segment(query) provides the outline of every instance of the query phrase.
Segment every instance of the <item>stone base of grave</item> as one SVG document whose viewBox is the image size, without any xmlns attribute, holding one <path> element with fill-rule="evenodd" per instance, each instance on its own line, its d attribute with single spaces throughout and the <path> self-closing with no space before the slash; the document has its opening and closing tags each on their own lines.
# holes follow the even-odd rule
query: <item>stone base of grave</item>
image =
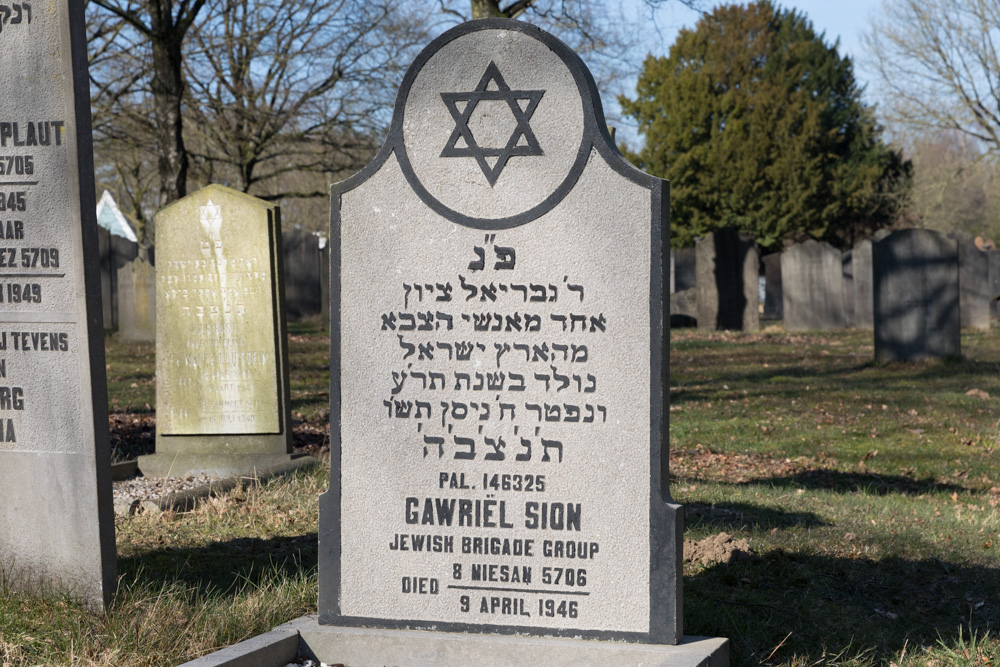
<svg viewBox="0 0 1000 667">
<path fill-rule="evenodd" d="M 729 641 L 723 638 L 685 637 L 681 645 L 671 646 L 530 637 L 351 628 L 319 625 L 316 616 L 306 616 L 280 626 L 273 631 L 187 663 L 186 667 L 282 667 L 299 655 L 333 665 L 348 667 L 367 667 L 389 665 L 400 667 L 449 667 L 457 665 L 479 665 L 493 667 L 521 667 L 525 665 L 614 665 L 618 667 L 729 667 Z"/>
<path fill-rule="evenodd" d="M 145 477 L 179 477 L 202 474 L 220 476 L 252 476 L 256 473 L 290 461 L 301 456 L 290 454 L 220 454 L 159 453 L 138 457 L 138 468 Z"/>
</svg>

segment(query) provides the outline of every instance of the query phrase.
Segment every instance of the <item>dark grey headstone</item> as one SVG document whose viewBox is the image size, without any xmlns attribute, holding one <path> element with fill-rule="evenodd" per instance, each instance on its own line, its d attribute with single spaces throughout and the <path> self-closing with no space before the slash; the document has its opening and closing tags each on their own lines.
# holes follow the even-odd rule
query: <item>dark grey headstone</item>
<svg viewBox="0 0 1000 667">
<path fill-rule="evenodd" d="M 100 609 L 115 590 L 117 570 L 111 483 L 98 239 L 95 208 L 86 32 L 83 3 L 59 1 L 29 7 L 27 3 L 4 6 L 0 66 L 5 82 L 0 101 L 0 142 L 6 168 L 0 182 L 7 203 L 0 227 L 15 261 L 5 263 L 0 284 L 3 300 L 0 316 L 0 373 L 5 397 L 0 402 L 0 578 L 4 586 L 63 594 Z"/>
<path fill-rule="evenodd" d="M 465 23 L 443 34 L 421 53 L 403 80 L 386 145 L 361 173 L 333 187 L 331 234 L 331 485 L 320 501 L 320 624 L 675 644 L 681 640 L 681 515 L 667 493 L 668 376 L 665 319 L 668 287 L 667 184 L 627 164 L 609 137 L 594 84 L 581 60 L 564 44 L 529 24 L 506 19 Z"/>
<path fill-rule="evenodd" d="M 318 315 L 322 312 L 322 296 L 321 292 L 322 272 L 322 259 L 319 246 L 319 236 L 302 230 L 294 229 L 282 233 L 282 247 L 284 262 L 284 279 L 286 308 L 289 319 L 296 320 L 309 316 Z"/>
<path fill-rule="evenodd" d="M 987 251 L 989 272 L 989 291 L 991 320 L 995 320 L 1000 319 L 1000 292 L 1000 251 L 996 250 Z"/>
<path fill-rule="evenodd" d="M 104 329 L 109 330 L 116 330 L 119 324 L 118 299 L 118 271 L 138 256 L 138 247 L 136 243 L 125 238 L 111 234 L 106 228 L 98 227 L 100 254 L 101 282 Z"/>
<path fill-rule="evenodd" d="M 989 305 L 991 297 L 989 286 L 989 264 L 986 252 L 978 248 L 973 237 L 967 234 L 955 233 L 948 235 L 957 241 L 959 258 L 959 278 L 961 327 L 989 330 Z"/>
<path fill-rule="evenodd" d="M 697 321 L 699 328 L 706 330 L 756 331 L 759 327 L 758 286 L 759 260 L 755 241 L 734 229 L 728 228 L 712 233 L 698 240 L 695 248 L 696 264 Z"/>
<path fill-rule="evenodd" d="M 696 257 L 694 248 L 680 248 L 671 250 L 672 271 L 671 278 L 671 293 L 673 293 L 695 288 L 696 284 Z"/>
<path fill-rule="evenodd" d="M 781 262 L 783 293 L 783 318 L 786 331 L 828 330 L 841 329 L 845 326 L 842 254 L 830 244 L 809 240 L 793 246 L 782 253 Z"/>
<path fill-rule="evenodd" d="M 155 269 L 150 263 L 135 259 L 117 271 L 119 323 L 118 337 L 129 342 L 138 342 L 155 343 Z"/>
<path fill-rule="evenodd" d="M 781 262 L 781 253 L 773 253 L 762 257 L 765 273 L 765 296 L 763 318 L 768 319 L 781 319 L 783 315 L 783 304 Z"/>
<path fill-rule="evenodd" d="M 958 253 L 956 241 L 936 232 L 922 229 L 908 229 L 893 232 L 873 242 L 873 269 L 875 358 L 879 361 L 902 361 L 933 357 L 957 356 L 961 353 L 959 300 Z"/>
<path fill-rule="evenodd" d="M 852 328 L 856 327 L 855 304 L 855 293 L 854 274 L 853 253 L 851 249 L 842 253 L 842 272 L 844 292 L 844 305 L 845 327 Z"/>
<path fill-rule="evenodd" d="M 856 244 L 852 252 L 853 280 L 854 328 L 872 331 L 874 324 L 872 273 L 872 241 L 864 240 Z"/>
</svg>

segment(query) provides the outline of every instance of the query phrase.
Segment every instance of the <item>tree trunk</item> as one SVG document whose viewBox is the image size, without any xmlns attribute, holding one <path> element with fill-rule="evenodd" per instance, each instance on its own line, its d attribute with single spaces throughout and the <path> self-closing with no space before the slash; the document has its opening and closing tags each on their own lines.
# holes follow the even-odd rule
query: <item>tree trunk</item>
<svg viewBox="0 0 1000 667">
<path fill-rule="evenodd" d="M 472 19 L 505 17 L 499 6 L 500 0 L 471 0 Z"/>
<path fill-rule="evenodd" d="M 183 138 L 183 123 L 181 108 L 184 89 L 184 81 L 182 73 L 182 35 L 177 34 L 172 16 L 172 0 L 162 0 L 151 7 L 152 49 L 154 74 L 151 84 L 156 122 L 156 137 L 158 149 L 158 170 L 160 181 L 159 208 L 161 208 L 186 195 L 186 184 L 189 161 Z"/>
</svg>

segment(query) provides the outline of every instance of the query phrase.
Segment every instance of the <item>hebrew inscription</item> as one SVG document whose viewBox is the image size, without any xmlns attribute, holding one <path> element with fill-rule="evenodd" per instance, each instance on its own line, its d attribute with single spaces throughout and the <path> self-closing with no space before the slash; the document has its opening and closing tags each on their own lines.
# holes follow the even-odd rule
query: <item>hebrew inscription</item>
<svg viewBox="0 0 1000 667">
<path fill-rule="evenodd" d="M 158 430 L 166 435 L 278 433 L 281 427 L 278 406 L 278 376 L 274 336 L 273 273 L 268 240 L 251 235 L 243 221 L 242 202 L 217 191 L 201 205 L 186 199 L 179 209 L 170 209 L 159 222 L 157 291 L 158 325 L 164 327 L 164 342 L 158 346 Z"/>
</svg>

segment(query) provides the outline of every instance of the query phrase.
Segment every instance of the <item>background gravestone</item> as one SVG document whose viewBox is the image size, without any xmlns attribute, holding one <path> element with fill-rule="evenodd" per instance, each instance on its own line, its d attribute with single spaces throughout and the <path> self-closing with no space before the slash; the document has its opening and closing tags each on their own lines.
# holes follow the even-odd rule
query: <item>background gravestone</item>
<svg viewBox="0 0 1000 667">
<path fill-rule="evenodd" d="M 992 296 L 989 292 L 989 263 L 987 253 L 978 248 L 972 235 L 960 233 L 955 233 L 948 235 L 957 241 L 959 261 L 959 283 L 961 327 L 989 330 L 989 304 Z"/>
<path fill-rule="evenodd" d="M 765 277 L 765 296 L 763 314 L 764 319 L 781 319 L 783 315 L 783 305 L 781 265 L 781 253 L 773 253 L 763 257 L 762 261 L 764 265 Z"/>
<path fill-rule="evenodd" d="M 483 19 L 447 31 L 422 52 L 403 80 L 388 140 L 370 166 L 333 189 L 331 233 L 331 484 L 320 503 L 320 624 L 379 628 L 555 636 L 672 644 L 680 641 L 681 516 L 667 494 L 667 418 L 667 190 L 665 182 L 639 172 L 622 158 L 607 133 L 592 80 L 572 50 L 537 28 L 515 21 Z M 388 636 L 365 630 L 386 653 L 363 662 L 394 665 L 410 632 Z M 599 649 L 627 650 L 619 643 L 563 642 L 579 662 Z M 518 637 L 491 643 L 499 650 L 519 652 L 527 665 L 535 645 Z M 437 643 L 435 664 L 446 664 L 463 642 Z M 569 573 L 556 582 L 553 567 Z"/>
<path fill-rule="evenodd" d="M 696 285 L 696 257 L 694 248 L 678 248 L 670 251 L 672 265 L 671 280 L 671 293 L 679 292 L 690 289 L 694 289 Z"/>
<path fill-rule="evenodd" d="M 670 295 L 669 309 L 670 317 L 670 328 L 696 327 L 698 324 L 697 293 L 697 289 L 687 289 Z"/>
<path fill-rule="evenodd" d="M 696 295 L 698 328 L 706 330 L 756 331 L 759 327 L 758 286 L 759 260 L 755 242 L 735 229 L 729 228 L 713 232 L 698 240 L 695 247 L 696 265 Z"/>
<path fill-rule="evenodd" d="M 1 226 L 4 247 L 13 258 L 0 272 L 0 417 L 0 578 L 6 586 L 61 593 L 100 609 L 115 590 L 117 570 L 111 490 L 106 387 L 92 153 L 84 3 L 58 1 L 37 7 L 31 16 L 16 3 L 18 21 L 3 21 L 0 62 L 6 84 L 0 101 L 0 143 L 6 167 L 0 185 L 7 203 Z"/>
<path fill-rule="evenodd" d="M 991 319 L 994 320 L 1000 319 L 1000 310 L 997 309 L 1000 302 L 997 298 L 1000 294 L 1000 251 L 996 250 L 987 251 L 989 275 L 989 291 Z"/>
<path fill-rule="evenodd" d="M 781 265 L 783 292 L 783 308 L 784 324 L 787 331 L 825 330 L 842 329 L 845 325 L 842 254 L 830 245 L 811 240 L 793 246 L 782 253 Z"/>
<path fill-rule="evenodd" d="M 842 274 L 844 293 L 844 310 L 845 326 L 849 328 L 855 328 L 855 296 L 853 251 L 849 250 L 842 253 Z"/>
<path fill-rule="evenodd" d="M 873 242 L 873 268 L 875 357 L 877 361 L 902 361 L 933 357 L 958 356 L 961 352 L 960 329 L 958 255 L 957 242 L 931 230 L 907 229 L 893 232 Z"/>
<path fill-rule="evenodd" d="M 137 258 L 118 270 L 117 277 L 119 313 L 119 336 L 123 341 L 154 343 L 155 336 L 155 268 L 149 263 Z"/>
<path fill-rule="evenodd" d="M 156 454 L 139 457 L 139 469 L 147 476 L 181 476 L 194 473 L 241 474 L 289 460 L 292 445 L 289 406 L 289 382 L 280 250 L 274 242 L 281 237 L 279 207 L 223 186 L 211 185 L 157 212 L 156 330 L 157 392 Z"/>
<path fill-rule="evenodd" d="M 99 227 L 98 232 L 102 303 L 103 307 L 103 323 L 106 330 L 116 330 L 119 324 L 118 301 L 118 271 L 138 256 L 137 244 L 127 238 L 113 234 L 103 227 Z"/>
<path fill-rule="evenodd" d="M 322 276 L 320 240 L 317 235 L 298 229 L 282 232 L 282 249 L 284 264 L 284 281 L 285 301 L 288 318 L 296 320 L 322 313 L 322 301 L 321 284 Z"/>
<path fill-rule="evenodd" d="M 330 249 L 328 237 L 320 237 L 320 264 L 321 286 L 321 319 L 324 329 L 328 329 L 330 318 Z"/>
<path fill-rule="evenodd" d="M 874 325 L 872 270 L 872 241 L 864 240 L 855 245 L 851 254 L 853 267 L 853 283 L 854 327 L 863 330 L 872 330 Z"/>
</svg>

